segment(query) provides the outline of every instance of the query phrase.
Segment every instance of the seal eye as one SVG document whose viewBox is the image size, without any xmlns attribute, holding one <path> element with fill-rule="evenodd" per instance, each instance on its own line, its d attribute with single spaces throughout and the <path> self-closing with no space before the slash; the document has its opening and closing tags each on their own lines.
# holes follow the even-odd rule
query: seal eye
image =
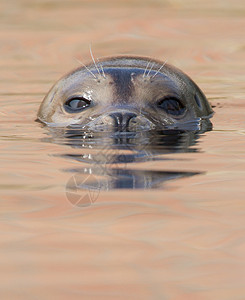
<svg viewBox="0 0 245 300">
<path fill-rule="evenodd" d="M 78 97 L 67 100 L 64 104 L 64 107 L 67 112 L 72 113 L 76 113 L 81 111 L 90 106 L 91 101 L 82 97 Z"/>
<path fill-rule="evenodd" d="M 175 116 L 179 116 L 183 114 L 185 111 L 185 107 L 177 98 L 171 97 L 167 97 L 158 101 L 157 104 L 158 108 L 162 109 L 163 110 L 167 113 Z"/>
</svg>

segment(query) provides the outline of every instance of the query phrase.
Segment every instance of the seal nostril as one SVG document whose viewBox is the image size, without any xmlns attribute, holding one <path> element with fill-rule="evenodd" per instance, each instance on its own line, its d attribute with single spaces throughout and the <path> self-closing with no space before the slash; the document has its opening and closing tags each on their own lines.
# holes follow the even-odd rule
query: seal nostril
<svg viewBox="0 0 245 300">
<path fill-rule="evenodd" d="M 114 120 L 114 124 L 118 129 L 123 130 L 127 129 L 127 128 L 129 124 L 130 120 L 138 116 L 134 113 L 128 112 L 124 113 L 120 113 L 116 112 L 118 113 L 111 113 L 109 116 Z"/>
<path fill-rule="evenodd" d="M 122 124 L 122 122 L 123 118 L 122 113 L 111 113 L 109 116 L 113 119 L 115 127 L 116 126 L 117 126 L 121 124 Z"/>
</svg>

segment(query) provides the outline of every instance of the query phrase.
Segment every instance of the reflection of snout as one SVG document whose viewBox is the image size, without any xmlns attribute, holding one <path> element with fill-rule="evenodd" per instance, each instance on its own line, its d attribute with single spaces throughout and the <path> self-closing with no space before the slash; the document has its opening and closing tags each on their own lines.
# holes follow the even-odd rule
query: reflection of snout
<svg viewBox="0 0 245 300">
<path fill-rule="evenodd" d="M 128 111 L 114 111 L 116 112 L 111 112 L 109 113 L 96 118 L 91 122 L 88 125 L 89 128 L 93 130 L 99 131 L 110 130 L 123 132 L 126 131 L 131 131 L 148 130 L 154 127 L 152 122 L 148 119 L 142 115 Z"/>
</svg>

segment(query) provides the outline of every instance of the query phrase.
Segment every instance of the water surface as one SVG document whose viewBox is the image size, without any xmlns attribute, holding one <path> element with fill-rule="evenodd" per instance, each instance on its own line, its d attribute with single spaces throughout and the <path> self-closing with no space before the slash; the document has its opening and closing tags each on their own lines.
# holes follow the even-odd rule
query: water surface
<svg viewBox="0 0 245 300">
<path fill-rule="evenodd" d="M 0 141 L 1 257 L 1 299 L 167 299 L 244 299 L 245 287 L 245 222 L 244 212 L 245 146 L 244 91 L 245 47 L 244 42 L 245 12 L 243 1 L 201 1 L 197 6 L 196 1 L 83 1 L 39 1 L 17 0 L 0 2 L 0 54 Z M 81 132 L 52 130 L 35 121 L 39 104 L 54 82 L 65 73 L 78 66 L 76 58 L 85 62 L 90 60 L 89 51 L 90 42 L 96 57 L 121 54 L 143 55 L 165 60 L 186 72 L 198 83 L 214 107 L 213 130 L 206 132 L 186 132 L 173 135 L 161 133 L 151 141 L 150 135 L 132 137 L 127 141 L 104 136 L 102 144 L 100 137 L 84 138 Z"/>
</svg>

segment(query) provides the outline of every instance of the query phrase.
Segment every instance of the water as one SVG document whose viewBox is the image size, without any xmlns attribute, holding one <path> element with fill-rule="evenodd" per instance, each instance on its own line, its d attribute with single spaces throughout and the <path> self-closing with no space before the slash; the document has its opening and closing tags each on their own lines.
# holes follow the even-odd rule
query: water
<svg viewBox="0 0 245 300">
<path fill-rule="evenodd" d="M 1 299 L 8 299 L 183 299 L 244 299 L 245 291 L 244 189 L 245 169 L 244 72 L 245 50 L 244 43 L 245 9 L 242 1 L 207 1 L 197 4 L 193 1 L 60 1 L 17 1 L 0 1 L 0 24 L 2 29 L 0 33 L 0 102 L 0 141 L 1 257 Z M 89 60 L 89 46 L 91 42 L 96 57 L 120 54 L 145 55 L 167 61 L 183 70 L 195 80 L 205 93 L 214 108 L 213 130 L 201 133 L 187 132 L 171 135 L 165 132 L 151 139 L 151 135 L 134 136 L 127 141 L 105 136 L 90 136 L 81 131 L 57 130 L 45 127 L 35 120 L 39 104 L 53 83 L 66 72 L 79 65 L 76 58 L 85 62 Z"/>
</svg>

